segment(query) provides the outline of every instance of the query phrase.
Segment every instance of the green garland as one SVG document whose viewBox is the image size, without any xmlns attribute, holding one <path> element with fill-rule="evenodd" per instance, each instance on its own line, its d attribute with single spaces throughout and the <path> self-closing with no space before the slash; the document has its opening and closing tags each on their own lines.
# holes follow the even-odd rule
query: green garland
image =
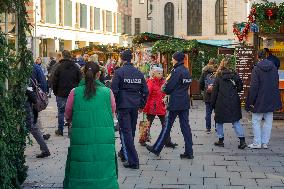
<svg viewBox="0 0 284 189">
<path fill-rule="evenodd" d="M 18 12 L 16 13 L 19 15 L 18 20 L 18 53 L 16 54 L 14 48 L 6 43 L 5 35 L 0 32 L 0 110 L 0 171 L 0 189 L 9 189 L 20 188 L 20 185 L 23 183 L 27 176 L 27 167 L 25 166 L 25 162 L 24 149 L 25 151 L 27 132 L 25 126 L 25 119 L 26 115 L 24 107 L 26 99 L 25 93 L 28 79 L 31 73 L 31 67 L 33 60 L 31 52 L 26 49 L 26 32 L 29 31 L 29 25 L 27 22 L 27 16 L 25 4 L 29 0 L 2 0 L 0 6 L 0 14 L 5 12 L 12 13 Z M 9 82 L 9 89 L 5 90 L 5 79 L 7 78 Z"/>
<path fill-rule="evenodd" d="M 278 7 L 276 3 L 268 2 L 269 3 L 255 4 L 252 7 L 252 9 L 255 9 L 255 18 L 256 22 L 261 29 L 266 33 L 275 33 L 279 32 L 279 30 L 284 21 L 284 3 L 279 4 Z M 272 14 L 271 18 L 272 17 L 271 21 L 275 23 L 273 23 L 269 22 L 268 10 L 269 12 L 270 10 Z"/>
<path fill-rule="evenodd" d="M 132 44 L 133 42 L 134 46 L 136 46 L 143 43 L 154 43 L 160 40 L 171 40 L 175 39 L 179 40 L 183 40 L 185 39 L 178 38 L 171 36 L 166 35 L 162 35 L 151 33 L 146 32 L 144 33 L 140 33 L 142 34 L 135 35 L 132 41 Z"/>
<path fill-rule="evenodd" d="M 178 51 L 185 52 L 189 52 L 196 48 L 198 46 L 198 42 L 195 40 L 190 41 L 177 39 L 170 39 L 166 40 L 160 40 L 155 43 L 152 48 L 152 53 L 155 54 L 158 52 L 163 53 L 161 54 L 169 53 L 173 53 Z"/>
</svg>

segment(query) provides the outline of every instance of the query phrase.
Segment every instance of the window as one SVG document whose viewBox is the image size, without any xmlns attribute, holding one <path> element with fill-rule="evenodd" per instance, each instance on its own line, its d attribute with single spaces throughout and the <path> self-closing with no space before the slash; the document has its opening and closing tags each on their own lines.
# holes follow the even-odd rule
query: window
<svg viewBox="0 0 284 189">
<path fill-rule="evenodd" d="M 173 3 L 168 2 L 165 6 L 164 11 L 165 27 L 165 35 L 174 35 L 174 7 Z"/>
<path fill-rule="evenodd" d="M 63 3 L 63 0 L 59 0 L 59 25 L 61 25 L 62 27 L 63 23 L 63 13 L 62 15 L 63 11 L 63 5 L 62 7 Z"/>
<path fill-rule="evenodd" d="M 128 2 L 129 4 L 128 0 L 124 0 L 124 3 L 127 8 L 128 6 Z"/>
<path fill-rule="evenodd" d="M 66 26 L 70 26 L 71 28 L 72 24 L 72 4 L 71 0 L 65 0 L 64 3 L 64 25 Z"/>
<path fill-rule="evenodd" d="M 124 15 L 124 33 L 127 34 L 131 35 L 131 16 L 127 15 Z"/>
<path fill-rule="evenodd" d="M 81 4 L 80 5 L 80 28 L 87 28 L 87 5 Z"/>
<path fill-rule="evenodd" d="M 135 35 L 138 34 L 140 34 L 141 25 L 139 24 L 141 23 L 140 18 L 135 18 Z"/>
<path fill-rule="evenodd" d="M 145 2 L 145 0 L 139 0 L 140 5 L 141 4 L 144 4 Z"/>
<path fill-rule="evenodd" d="M 216 27 L 216 34 L 227 34 L 227 0 L 217 0 L 215 7 L 215 11 Z"/>
<path fill-rule="evenodd" d="M 187 34 L 190 35 L 202 35 L 202 0 L 188 0 L 187 3 L 187 23 L 188 21 L 187 28 Z"/>
<path fill-rule="evenodd" d="M 112 12 L 110 11 L 106 11 L 106 31 L 108 32 L 112 32 Z"/>
<path fill-rule="evenodd" d="M 100 12 L 100 8 L 95 8 L 94 11 L 94 29 L 96 30 L 100 30 L 100 18 L 101 20 L 100 14 L 101 16 Z"/>
<path fill-rule="evenodd" d="M 46 12 L 44 13 L 46 13 L 45 16 L 45 20 L 47 23 L 56 24 L 56 0 L 46 0 L 45 3 Z"/>
<path fill-rule="evenodd" d="M 117 33 L 122 33 L 122 15 L 121 14 L 117 14 Z"/>
</svg>

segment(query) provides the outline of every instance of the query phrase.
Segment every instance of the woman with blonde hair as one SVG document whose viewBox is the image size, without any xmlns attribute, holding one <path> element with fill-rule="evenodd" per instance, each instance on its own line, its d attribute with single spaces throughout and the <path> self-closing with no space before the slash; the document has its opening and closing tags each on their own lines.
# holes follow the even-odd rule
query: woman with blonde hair
<svg viewBox="0 0 284 189">
<path fill-rule="evenodd" d="M 237 136 L 240 140 L 240 144 L 238 147 L 239 149 L 243 149 L 247 146 L 245 140 L 244 130 L 240 122 L 241 117 L 242 119 L 241 105 L 240 98 L 238 93 L 243 90 L 243 83 L 238 74 L 230 69 L 228 60 L 223 59 L 218 67 L 211 97 L 211 102 L 215 112 L 215 119 L 218 139 L 218 141 L 214 143 L 215 146 L 224 147 L 224 134 L 223 127 L 224 123 L 232 123 L 234 129 Z"/>
</svg>

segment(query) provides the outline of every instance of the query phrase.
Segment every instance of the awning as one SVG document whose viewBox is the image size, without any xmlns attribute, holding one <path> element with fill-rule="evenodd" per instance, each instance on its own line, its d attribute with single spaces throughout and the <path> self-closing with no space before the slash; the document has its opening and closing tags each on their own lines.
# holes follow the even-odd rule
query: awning
<svg viewBox="0 0 284 189">
<path fill-rule="evenodd" d="M 235 48 L 236 45 L 237 47 L 240 43 L 234 40 L 197 40 L 199 43 L 209 45 L 220 47 L 227 48 Z"/>
</svg>

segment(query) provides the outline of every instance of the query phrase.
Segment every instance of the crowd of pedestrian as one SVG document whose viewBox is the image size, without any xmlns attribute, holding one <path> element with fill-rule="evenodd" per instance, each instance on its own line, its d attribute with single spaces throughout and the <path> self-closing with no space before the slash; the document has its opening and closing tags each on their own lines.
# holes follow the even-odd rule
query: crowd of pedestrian
<svg viewBox="0 0 284 189">
<path fill-rule="evenodd" d="M 52 90 L 56 98 L 58 113 L 58 127 L 54 134 L 58 136 L 63 136 L 64 125 L 73 130 L 70 136 L 70 145 L 67 158 L 64 183 L 64 188 L 106 188 L 113 189 L 118 188 L 117 175 L 117 156 L 122 160 L 124 168 L 139 169 L 139 156 L 136 150 L 134 141 L 139 111 L 143 115 L 144 124 L 140 128 L 139 143 L 152 153 L 159 156 L 164 147 L 175 148 L 179 145 L 173 143 L 170 134 L 173 125 L 178 115 L 181 130 L 185 144 L 184 153 L 180 154 L 180 159 L 194 159 L 192 134 L 189 122 L 190 97 L 189 90 L 192 79 L 189 71 L 184 65 L 185 54 L 177 51 L 172 57 L 173 68 L 167 78 L 163 78 L 163 68 L 153 60 L 150 69 L 149 75 L 145 76 L 132 62 L 132 52 L 128 50 L 123 51 L 120 55 L 121 64 L 117 64 L 113 59 L 108 60 L 106 64 L 99 63 L 98 55 L 88 55 L 78 56 L 73 60 L 69 51 L 65 50 L 55 58 L 51 58 L 45 75 L 40 58 L 36 59 L 27 92 L 28 99 L 26 104 L 28 128 L 40 146 L 42 153 L 36 157 L 41 158 L 50 156 L 50 152 L 45 142 L 51 135 L 41 135 L 38 114 L 33 105 L 40 100 L 35 88 L 39 87 L 45 94 Z M 231 123 L 240 142 L 237 148 L 242 149 L 247 148 L 244 129 L 240 121 L 242 117 L 241 103 L 239 94 L 243 89 L 243 82 L 236 72 L 231 69 L 229 60 L 224 59 L 218 64 L 217 59 L 210 59 L 208 64 L 203 68 L 200 80 L 200 88 L 203 92 L 206 110 L 205 121 L 205 132 L 209 135 L 214 127 L 211 120 L 214 111 L 215 128 L 218 139 L 213 145 L 220 147 L 225 147 L 224 123 Z M 246 110 L 252 112 L 252 124 L 254 136 L 254 141 L 247 147 L 254 148 L 268 148 L 273 119 L 273 111 L 281 109 L 281 101 L 278 86 L 279 79 L 277 58 L 272 56 L 267 49 L 258 53 L 258 62 L 253 68 L 251 82 L 246 104 Z M 157 115 L 161 123 L 161 131 L 157 140 L 150 145 L 151 137 L 150 132 L 152 123 Z M 116 155 L 114 121 L 115 116 L 118 120 L 118 128 L 121 144 L 121 148 Z M 261 119 L 265 120 L 262 128 Z"/>
</svg>

